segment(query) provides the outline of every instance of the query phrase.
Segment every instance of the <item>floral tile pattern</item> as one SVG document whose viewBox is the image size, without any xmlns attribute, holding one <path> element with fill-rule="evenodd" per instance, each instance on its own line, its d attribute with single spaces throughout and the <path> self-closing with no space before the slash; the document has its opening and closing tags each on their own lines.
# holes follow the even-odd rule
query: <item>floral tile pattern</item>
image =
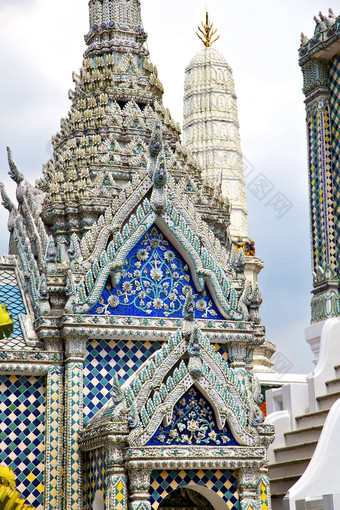
<svg viewBox="0 0 340 510">
<path fill-rule="evenodd" d="M 214 411 L 209 403 L 195 387 L 191 387 L 177 403 L 174 408 L 171 424 L 166 427 L 160 426 L 153 438 L 149 441 L 148 445 L 165 445 L 182 444 L 205 445 L 238 445 L 227 424 L 222 430 L 219 430 L 216 423 Z"/>
<path fill-rule="evenodd" d="M 113 289 L 110 277 L 99 301 L 88 314 L 166 317 L 182 317 L 182 312 L 188 288 L 192 289 L 196 308 L 195 313 L 196 318 L 224 319 L 215 305 L 208 290 L 197 292 L 187 264 L 179 253 L 167 240 L 156 226 L 152 226 L 132 250 L 125 260 L 121 281 L 117 287 Z"/>
</svg>

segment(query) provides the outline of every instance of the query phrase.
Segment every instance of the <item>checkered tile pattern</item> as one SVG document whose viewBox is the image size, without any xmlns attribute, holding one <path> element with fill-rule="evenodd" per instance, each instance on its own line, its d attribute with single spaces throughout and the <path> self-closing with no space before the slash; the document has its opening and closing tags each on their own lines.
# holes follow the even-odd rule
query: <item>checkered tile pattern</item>
<svg viewBox="0 0 340 510">
<path fill-rule="evenodd" d="M 47 472 L 46 486 L 45 489 L 47 496 L 48 505 L 49 510 L 54 510 L 58 508 L 61 495 L 61 474 L 59 464 L 59 460 L 61 457 L 62 435 L 62 424 L 61 393 L 62 389 L 61 374 L 61 369 L 57 367 L 47 375 L 47 389 L 49 405 L 49 411 L 47 415 L 46 423 L 47 435 L 49 443 L 49 456 L 46 460 L 46 464 L 49 464 L 49 473 Z"/>
<path fill-rule="evenodd" d="M 115 493 L 114 500 L 114 510 L 124 510 L 127 506 L 127 495 L 126 478 L 122 476 L 117 476 L 114 482 L 114 489 Z"/>
<path fill-rule="evenodd" d="M 235 473 L 228 471 L 204 471 L 200 470 L 196 471 L 165 471 L 153 471 L 151 475 L 151 480 L 149 492 L 152 510 L 156 510 L 163 499 L 171 492 L 182 486 L 191 485 L 199 485 L 207 487 L 218 494 L 226 503 L 227 510 L 240 510 L 239 497 L 237 489 L 237 482 Z"/>
<path fill-rule="evenodd" d="M 334 185 L 334 198 L 336 210 L 338 210 L 340 203 L 340 56 L 336 55 L 331 61 L 329 69 L 329 82 L 330 104 L 330 116 L 332 145 L 332 161 Z M 338 251 L 340 247 L 340 221 L 337 214 L 335 221 L 336 223 L 335 228 L 336 232 L 335 237 Z"/>
<path fill-rule="evenodd" d="M 216 343 L 215 346 L 215 351 L 219 353 L 225 361 L 228 361 L 228 352 L 227 345 L 225 344 L 220 344 Z"/>
<path fill-rule="evenodd" d="M 336 219 L 334 208 L 334 197 L 332 163 L 332 155 L 330 123 L 328 106 L 322 111 L 318 111 L 315 115 L 310 117 L 308 121 L 309 131 L 309 157 L 310 179 L 311 221 L 311 231 L 313 251 L 313 267 L 314 271 L 319 265 L 331 264 L 334 268 L 337 260 L 335 241 L 335 235 Z"/>
<path fill-rule="evenodd" d="M 268 500 L 267 489 L 266 485 L 262 482 L 260 485 L 260 496 L 261 510 L 268 510 L 269 505 Z"/>
<path fill-rule="evenodd" d="M 155 342 L 121 341 L 106 340 L 93 340 L 88 343 L 84 371 L 84 422 L 87 423 L 102 407 L 109 400 L 112 387 L 112 378 L 116 372 L 120 380 L 125 381 L 157 350 L 161 347 L 161 343 Z"/>
<path fill-rule="evenodd" d="M 23 335 L 19 321 L 18 316 L 26 314 L 26 310 L 16 278 L 14 269 L 9 268 L 3 269 L 0 268 L 0 304 L 6 303 L 8 311 L 14 322 L 14 329 L 11 338 L 0 340 L 0 348 L 6 349 L 19 349 L 24 347 L 25 343 L 23 339 Z"/>
<path fill-rule="evenodd" d="M 71 363 L 66 366 L 66 372 L 65 376 L 66 384 L 66 474 L 66 495 L 68 508 L 75 510 L 81 510 L 82 493 L 81 488 L 82 484 L 81 461 L 81 456 L 78 441 L 78 435 L 83 426 L 83 364 Z"/>
<path fill-rule="evenodd" d="M 13 376 L 0 376 L 0 464 L 8 466 L 12 468 L 16 477 L 18 490 L 31 506 L 39 510 L 43 510 L 44 472 L 45 430 L 45 379 L 40 377 Z"/>
<path fill-rule="evenodd" d="M 93 503 L 95 495 L 98 490 L 102 491 L 104 495 L 104 499 L 106 499 L 107 493 L 107 485 L 106 462 L 106 455 L 105 448 L 101 448 L 84 453 L 83 462 L 83 478 L 84 482 L 83 487 L 83 492 L 84 510 L 92 510 Z M 117 481 L 118 486 L 119 481 Z"/>
</svg>

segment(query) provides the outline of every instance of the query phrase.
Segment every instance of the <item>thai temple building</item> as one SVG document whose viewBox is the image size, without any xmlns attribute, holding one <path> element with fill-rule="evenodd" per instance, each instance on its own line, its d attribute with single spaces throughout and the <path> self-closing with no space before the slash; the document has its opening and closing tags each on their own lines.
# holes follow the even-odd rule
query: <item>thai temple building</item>
<svg viewBox="0 0 340 510">
<path fill-rule="evenodd" d="M 315 356 L 315 369 L 305 377 L 305 381 L 298 384 L 288 384 L 279 389 L 273 389 L 267 392 L 267 408 L 269 415 L 266 422 L 275 425 L 275 441 L 269 451 L 269 470 L 271 485 L 273 510 L 340 509 L 340 481 L 339 466 L 340 443 L 338 431 L 340 426 L 340 351 L 339 264 L 339 206 L 340 140 L 339 136 L 340 74 L 340 16 L 336 17 L 330 8 L 326 16 L 321 13 L 314 18 L 316 23 L 314 35 L 309 40 L 302 32 L 299 62 L 303 75 L 303 91 L 305 96 L 308 154 L 311 246 L 313 281 L 311 308 L 311 325 L 306 328 L 306 338 Z"/>
<path fill-rule="evenodd" d="M 27 181 L 8 150 L 10 174 L 17 187 L 15 204 L 1 185 L 2 202 L 9 214 L 10 253 L 0 257 L 0 298 L 12 320 L 13 332 L 0 340 L 1 428 L 0 466 L 8 468 L 4 487 L 20 493 L 28 505 L 39 510 L 162 510 L 179 508 L 217 510 L 271 510 L 267 454 L 274 435 L 274 425 L 263 422 L 261 386 L 253 370 L 253 357 L 269 369 L 273 349 L 266 339 L 260 316 L 261 295 L 256 278 L 263 264 L 256 256 L 247 231 L 247 216 L 235 93 L 230 69 L 223 57 L 211 48 L 214 34 L 208 18 L 202 35 L 205 47 L 187 68 L 185 107 L 185 145 L 180 140 L 181 130 L 162 103 L 163 88 L 145 45 L 147 36 L 141 19 L 141 0 L 89 0 L 90 23 L 82 69 L 74 77 L 74 90 L 70 92 L 71 107 L 53 141 L 53 155 L 35 186 Z M 199 92 L 203 67 L 209 67 L 211 78 Z"/>
</svg>

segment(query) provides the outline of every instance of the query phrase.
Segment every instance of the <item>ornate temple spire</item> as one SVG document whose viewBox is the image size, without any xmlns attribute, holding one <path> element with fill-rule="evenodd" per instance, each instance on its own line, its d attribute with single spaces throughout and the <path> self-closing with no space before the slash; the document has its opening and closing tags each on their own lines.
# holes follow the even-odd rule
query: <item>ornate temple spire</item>
<svg viewBox="0 0 340 510">
<path fill-rule="evenodd" d="M 147 37 L 142 26 L 140 0 L 90 0 L 89 4 L 90 26 L 90 32 L 85 36 L 85 40 L 89 46 L 87 53 L 104 49 L 107 51 L 108 46 L 116 47 L 121 49 L 128 47 L 135 50 L 141 48 Z"/>
<path fill-rule="evenodd" d="M 140 0 L 89 0 L 90 28 L 95 24 L 101 25 L 103 23 L 108 25 L 113 22 L 117 24 L 141 25 L 141 15 Z"/>
<path fill-rule="evenodd" d="M 201 35 L 197 34 L 206 47 L 198 53 L 186 68 L 184 106 L 184 121 L 183 125 L 184 141 L 186 145 L 196 158 L 205 178 L 209 180 L 222 189 L 222 195 L 231 201 L 231 218 L 230 231 L 232 238 L 236 242 L 241 236 L 244 240 L 248 240 L 246 199 L 242 152 L 241 148 L 236 97 L 232 70 L 222 55 L 210 46 L 218 39 L 213 39 L 216 33 L 206 14 L 206 24 L 202 24 L 203 30 L 199 28 Z"/>
<path fill-rule="evenodd" d="M 227 226 L 229 222 L 229 203 L 211 183 L 203 183 L 201 173 L 193 159 L 180 144 L 181 128 L 162 103 L 163 87 L 159 79 L 157 68 L 151 63 L 145 43 L 147 36 L 142 26 L 140 0 L 89 0 L 90 30 L 85 37 L 87 47 L 79 74 L 73 72 L 74 90 L 69 91 L 71 106 L 67 116 L 62 120 L 59 132 L 52 138 L 53 156 L 43 168 L 43 176 L 36 185 L 45 194 L 42 206 L 42 220 L 57 243 L 68 244 L 73 234 L 82 238 L 93 226 L 106 208 L 119 199 L 127 187 L 129 191 L 133 180 L 142 178 L 148 166 L 150 141 L 155 124 L 160 126 L 165 157 L 174 167 L 171 173 L 178 181 L 183 178 L 192 181 L 184 188 L 193 194 L 197 188 L 204 196 L 199 202 L 206 219 L 215 225 L 221 242 L 228 242 Z M 153 197 L 158 193 L 159 205 L 161 209 L 167 201 L 160 187 Z M 212 197 L 216 206 L 211 207 Z"/>
<path fill-rule="evenodd" d="M 71 278 L 73 270 L 81 278 L 91 265 L 92 249 L 105 221 L 113 236 L 121 222 L 112 225 L 112 218 L 138 190 L 145 194 L 144 181 L 150 184 L 148 203 L 155 214 L 162 215 L 168 206 L 171 185 L 181 197 L 191 201 L 204 220 L 205 228 L 211 227 L 218 242 L 230 249 L 230 237 L 228 231 L 230 208 L 228 200 L 222 197 L 221 190 L 204 180 L 193 158 L 180 143 L 181 130 L 162 103 L 163 88 L 158 77 L 157 68 L 149 61 L 149 53 L 144 44 L 146 36 L 141 24 L 140 2 L 136 0 L 90 0 L 91 29 L 85 38 L 88 44 L 79 74 L 73 73 L 74 89 L 68 92 L 71 103 L 67 116 L 61 120 L 60 131 L 52 138 L 53 156 L 43 168 L 43 175 L 34 188 L 29 184 L 15 165 L 9 152 L 10 175 L 17 185 L 18 208 L 13 205 L 0 184 L 3 202 L 10 214 L 9 224 L 13 253 L 19 253 L 25 272 L 36 315 L 49 313 L 54 308 L 61 310 L 75 290 L 77 282 Z M 63 275 L 64 287 L 50 277 L 56 272 Z"/>
<path fill-rule="evenodd" d="M 139 156 L 147 157 L 147 148 L 155 121 L 161 121 L 164 141 L 174 147 L 179 140 L 180 126 L 173 121 L 169 111 L 165 109 L 162 103 L 163 87 L 158 77 L 157 68 L 149 61 L 149 53 L 144 44 L 147 36 L 142 26 L 140 0 L 89 0 L 90 30 L 85 37 L 87 45 L 80 74 L 73 73 L 75 89 L 69 92 L 71 107 L 67 117 L 61 120 L 61 130 L 52 140 L 54 157 L 43 167 L 43 177 L 37 184 L 46 194 L 43 209 L 43 219 L 61 239 L 73 233 L 81 235 L 88 230 L 106 206 L 116 198 L 144 163 L 137 156 L 137 145 Z M 72 203 L 73 218 L 70 224 L 66 214 L 67 203 Z"/>
</svg>

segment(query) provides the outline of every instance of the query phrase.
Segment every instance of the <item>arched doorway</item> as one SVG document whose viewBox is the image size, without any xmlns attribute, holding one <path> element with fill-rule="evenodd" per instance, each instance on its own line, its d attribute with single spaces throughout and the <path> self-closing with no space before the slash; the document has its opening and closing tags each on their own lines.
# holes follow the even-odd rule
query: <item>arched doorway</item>
<svg viewBox="0 0 340 510">
<path fill-rule="evenodd" d="M 227 470 L 185 471 L 169 471 L 165 470 L 159 471 L 154 470 L 151 475 L 149 492 L 152 510 L 159 510 L 159 507 L 171 493 L 179 488 L 187 488 L 195 491 L 203 495 L 209 502 L 213 506 L 214 510 L 240 510 L 239 498 L 236 473 Z"/>
<path fill-rule="evenodd" d="M 93 504 L 93 510 L 104 510 L 105 507 L 104 498 L 102 491 L 98 490 L 95 495 L 95 498 Z"/>
<path fill-rule="evenodd" d="M 159 505 L 159 510 L 214 510 L 214 508 L 205 496 L 198 492 L 187 487 L 181 487 L 171 492 Z"/>
</svg>

